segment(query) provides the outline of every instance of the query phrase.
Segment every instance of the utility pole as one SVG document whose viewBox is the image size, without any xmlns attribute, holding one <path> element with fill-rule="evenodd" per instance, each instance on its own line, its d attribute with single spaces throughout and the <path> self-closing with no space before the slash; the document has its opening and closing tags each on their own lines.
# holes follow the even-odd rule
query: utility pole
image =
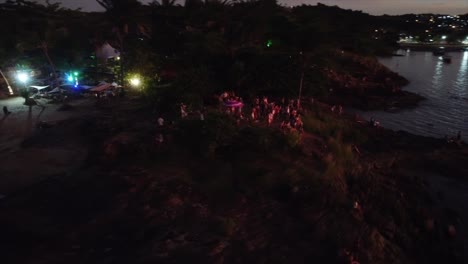
<svg viewBox="0 0 468 264">
<path fill-rule="evenodd" d="M 120 48 L 120 84 L 122 87 L 123 89 L 124 83 L 124 46 L 125 30 L 125 25 L 124 28 L 122 30 L 122 35 L 119 31 Z"/>
<path fill-rule="evenodd" d="M 299 92 L 299 96 L 298 101 L 299 99 L 299 105 L 301 101 L 302 91 L 303 86 L 304 74 L 304 68 L 303 66 L 300 80 Z"/>
<path fill-rule="evenodd" d="M 300 107 L 301 102 L 302 92 L 303 87 L 303 83 L 305 72 L 305 61 L 304 56 L 302 51 L 301 50 L 300 55 L 302 60 L 301 75 L 299 87 L 298 103 Z"/>
<path fill-rule="evenodd" d="M 120 84 L 123 88 L 124 84 L 124 66 L 123 59 L 124 61 L 123 52 L 123 46 L 121 47 L 120 58 Z"/>
</svg>

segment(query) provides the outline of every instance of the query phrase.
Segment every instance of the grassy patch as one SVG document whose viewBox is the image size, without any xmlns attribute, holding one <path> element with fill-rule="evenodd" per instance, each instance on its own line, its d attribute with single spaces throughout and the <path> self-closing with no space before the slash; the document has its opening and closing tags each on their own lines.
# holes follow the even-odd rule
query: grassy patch
<svg viewBox="0 0 468 264">
<path fill-rule="evenodd" d="M 331 137 L 336 138 L 340 137 L 344 143 L 349 143 L 360 144 L 365 143 L 368 139 L 366 134 L 362 132 L 349 121 L 349 120 L 338 118 L 337 117 L 323 112 L 324 111 L 316 110 L 315 113 L 307 115 L 303 118 L 304 126 L 305 130 L 311 133 L 324 137 Z"/>
</svg>

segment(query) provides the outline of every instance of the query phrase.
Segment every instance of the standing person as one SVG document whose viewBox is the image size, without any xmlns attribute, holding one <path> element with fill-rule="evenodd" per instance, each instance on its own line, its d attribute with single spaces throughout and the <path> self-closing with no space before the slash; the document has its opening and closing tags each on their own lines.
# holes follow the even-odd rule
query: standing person
<svg viewBox="0 0 468 264">
<path fill-rule="evenodd" d="M 182 103 L 180 107 L 181 118 L 183 118 L 187 117 L 188 113 L 187 115 L 186 109 L 186 105 Z"/>
<path fill-rule="evenodd" d="M 255 123 L 258 118 L 258 110 L 257 108 L 253 108 L 252 111 L 251 115 L 252 121 L 255 121 Z"/>
<path fill-rule="evenodd" d="M 376 124 L 376 122 L 373 116 L 370 118 L 370 126 L 374 127 Z"/>
<path fill-rule="evenodd" d="M 158 122 L 158 126 L 161 127 L 165 126 L 164 125 L 164 119 L 161 117 L 159 117 L 157 121 Z"/>
<path fill-rule="evenodd" d="M 164 140 L 164 138 L 162 134 L 163 133 L 157 133 L 155 137 L 155 143 L 158 148 L 161 146 Z"/>
<path fill-rule="evenodd" d="M 272 126 L 271 125 L 273 121 L 273 118 L 274 114 L 275 113 L 271 112 L 268 114 L 268 126 Z"/>
<path fill-rule="evenodd" d="M 205 113 L 204 115 L 205 111 L 203 108 L 200 112 L 200 120 L 203 121 L 205 120 Z"/>
<path fill-rule="evenodd" d="M 302 133 L 303 131 L 303 123 L 301 118 L 299 114 L 296 118 L 295 128 L 300 132 Z"/>
<path fill-rule="evenodd" d="M 12 112 L 9 112 L 7 106 L 4 106 L 3 109 L 4 115 L 6 116 L 10 114 Z"/>
</svg>

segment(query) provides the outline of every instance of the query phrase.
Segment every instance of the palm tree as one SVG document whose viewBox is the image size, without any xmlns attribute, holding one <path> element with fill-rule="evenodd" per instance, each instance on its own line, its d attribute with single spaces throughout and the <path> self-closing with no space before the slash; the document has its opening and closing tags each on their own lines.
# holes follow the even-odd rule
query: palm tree
<svg viewBox="0 0 468 264">
<path fill-rule="evenodd" d="M 203 4 L 203 0 L 185 0 L 184 7 L 189 8 L 194 8 L 201 7 Z"/>
<path fill-rule="evenodd" d="M 124 68 L 126 56 L 125 55 L 125 40 L 129 33 L 134 33 L 140 29 L 139 17 L 137 16 L 138 10 L 142 5 L 138 0 L 96 0 L 101 6 L 105 8 L 110 20 L 114 27 L 112 31 L 114 32 L 117 41 L 117 45 L 120 51 L 120 81 L 122 85 L 124 81 Z"/>
<path fill-rule="evenodd" d="M 138 0 L 96 0 L 101 6 L 105 8 L 107 12 L 120 12 L 120 14 L 128 14 L 128 12 L 142 5 L 141 4 Z"/>
<path fill-rule="evenodd" d="M 28 50 L 41 49 L 51 69 L 53 78 L 56 78 L 56 67 L 50 55 L 50 47 L 54 45 L 56 37 L 60 35 L 59 31 L 63 25 L 63 20 L 62 13 L 65 9 L 61 8 L 59 4 L 52 4 L 47 1 L 45 6 L 32 1 L 21 0 L 11 1 L 12 0 L 6 2 L 9 8 L 16 11 L 19 18 L 17 22 L 18 23 L 22 24 L 20 32 L 17 33 L 18 38 L 16 47 L 22 50 Z M 28 20 L 21 19 L 21 17 L 28 17 Z"/>
<path fill-rule="evenodd" d="M 205 0 L 204 3 L 206 5 L 211 5 L 226 6 L 231 4 L 234 2 L 231 0 Z"/>
<path fill-rule="evenodd" d="M 178 1 L 174 0 L 163 0 L 157 1 L 159 0 L 153 0 L 149 5 L 153 7 L 170 7 L 177 6 L 179 5 L 175 3 Z"/>
</svg>

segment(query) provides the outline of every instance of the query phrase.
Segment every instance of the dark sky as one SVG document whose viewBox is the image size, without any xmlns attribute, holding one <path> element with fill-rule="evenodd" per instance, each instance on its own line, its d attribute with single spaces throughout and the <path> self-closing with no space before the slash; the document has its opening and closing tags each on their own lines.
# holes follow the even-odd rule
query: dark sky
<svg viewBox="0 0 468 264">
<path fill-rule="evenodd" d="M 330 5 L 337 5 L 343 8 L 346 8 L 360 10 L 373 14 L 385 14 L 420 13 L 426 13 L 463 14 L 468 13 L 468 0 L 322 0 L 318 1 L 312 0 L 279 0 L 279 2 L 285 5 L 308 4 L 315 4 L 319 2 Z M 103 9 L 99 6 L 95 0 L 52 0 L 52 2 L 62 2 L 64 6 L 72 8 L 82 7 L 85 11 L 102 11 Z M 151 0 L 140 0 L 141 2 L 146 3 L 151 2 Z M 39 2 L 45 2 L 45 0 L 35 0 Z M 0 2 L 4 2 L 4 0 L 0 0 Z M 178 1 L 183 2 L 183 0 Z"/>
</svg>

